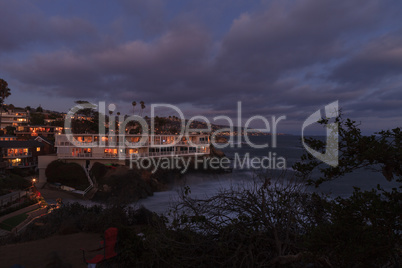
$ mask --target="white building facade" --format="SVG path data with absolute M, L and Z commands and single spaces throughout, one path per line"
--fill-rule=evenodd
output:
M 210 138 L 208 134 L 193 134 L 184 136 L 176 135 L 121 135 L 105 136 L 90 134 L 75 134 L 69 139 L 66 134 L 55 135 L 55 146 L 57 149 L 57 159 L 64 159 L 111 160 L 117 159 L 122 160 L 134 158 L 151 157 L 188 156 L 206 155 L 210 153 Z

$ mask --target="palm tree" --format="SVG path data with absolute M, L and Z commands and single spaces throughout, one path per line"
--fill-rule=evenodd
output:
M 109 134 L 110 132 L 111 124 L 111 120 L 113 112 L 112 110 L 109 110 L 109 117 L 108 122 Z
M 118 133 L 120 125 L 120 114 L 122 113 L 118 112 L 116 113 L 117 115 L 117 120 L 115 124 L 116 124 L 116 128 L 114 129 L 116 129 L 116 133 Z
M 10 88 L 8 88 L 8 84 L 5 80 L 1 79 L 0 80 L 0 129 L 1 127 L 1 115 L 4 102 L 5 99 L 11 95 L 10 90 Z
M 132 102 L 133 110 L 133 116 L 135 113 L 135 107 L 137 103 L 134 101 Z
M 141 108 L 140 116 L 142 116 L 143 110 L 145 109 L 145 105 L 144 101 L 142 101 L 140 102 Z

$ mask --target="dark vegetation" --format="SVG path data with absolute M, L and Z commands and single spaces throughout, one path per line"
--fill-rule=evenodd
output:
M 296 181 L 270 179 L 265 175 L 251 183 L 223 190 L 208 199 L 192 199 L 189 194 L 191 189 L 185 187 L 181 194 L 179 202 L 166 217 L 157 215 L 143 208 L 136 210 L 129 207 L 115 205 L 104 208 L 100 206 L 87 207 L 77 204 L 66 205 L 39 219 L 20 235 L 3 239 L 1 243 L 12 243 L 38 239 L 58 234 L 69 234 L 79 232 L 95 232 L 101 234 L 108 227 L 114 226 L 120 229 L 118 246 L 119 256 L 113 261 L 121 267 L 396 267 L 401 260 L 401 221 L 400 193 L 396 191 L 388 192 L 361 192 L 356 189 L 352 197 L 345 199 L 328 200 L 320 195 L 304 193 L 304 186 Z
M 69 186 L 81 190 L 83 190 L 88 187 L 89 183 L 86 175 L 84 170 L 79 164 L 73 163 L 67 163 L 57 160 L 50 163 L 46 169 L 46 173 L 47 181 L 51 183 L 60 183 L 64 185 Z
M 6 126 L 5 129 L 6 132 L 4 133 L 7 135 L 15 135 L 15 132 L 16 128 L 12 126 Z
M 4 175 L 0 177 L 0 195 L 8 194 L 11 190 L 22 190 L 27 188 L 31 186 L 31 182 L 23 178 L 23 177 L 13 173 L 9 173 L 11 174 Z
M 200 172 L 194 168 L 194 163 L 190 162 L 190 167 L 186 170 L 176 168 L 174 169 L 165 169 L 159 168 L 154 173 L 154 166 L 151 164 L 149 169 L 143 169 L 139 170 L 134 165 L 132 169 L 116 165 L 111 165 L 107 166 L 96 161 L 93 165 L 90 171 L 93 176 L 96 180 L 99 189 L 94 198 L 95 201 L 101 201 L 109 203 L 126 204 L 131 203 L 143 198 L 154 195 L 152 193 L 166 190 L 178 183 L 182 183 L 183 171 L 184 173 L 193 172 Z M 218 173 L 225 171 L 219 168 L 215 169 L 210 168 L 202 172 Z M 224 157 L 223 153 L 215 149 L 215 151 L 221 153 L 220 157 Z
M 303 155 L 301 161 L 295 164 L 293 168 L 298 171 L 298 175 L 304 179 L 308 179 L 308 183 L 317 186 L 326 181 L 330 181 L 361 168 L 369 168 L 379 171 L 389 182 L 395 178 L 400 180 L 402 175 L 402 132 L 401 128 L 396 128 L 391 130 L 381 131 L 373 135 L 367 136 L 363 135 L 356 122 L 349 119 L 343 119 L 341 114 L 333 122 L 338 124 L 339 146 L 339 165 L 335 167 L 329 166 L 320 161 L 310 154 L 306 153 Z M 311 148 L 324 153 L 327 148 L 324 140 L 312 138 L 306 138 L 307 142 Z M 322 119 L 319 123 L 326 126 L 329 122 L 329 119 Z M 313 173 L 315 171 L 320 173 Z
M 43 113 L 41 112 L 32 112 L 34 113 L 30 113 L 30 124 L 33 125 L 44 125 L 45 123 L 44 118 L 45 120 L 45 117 Z
M 106 166 L 97 162 L 92 165 L 91 174 L 95 177 L 99 189 L 94 198 L 97 201 L 103 201 L 109 203 L 125 204 L 134 202 L 139 199 L 148 197 L 153 195 L 154 192 L 165 190 L 173 183 L 181 178 L 180 170 L 159 170 L 153 174 L 150 170 L 139 170 L 135 168 L 129 170 L 123 167 L 115 166 Z

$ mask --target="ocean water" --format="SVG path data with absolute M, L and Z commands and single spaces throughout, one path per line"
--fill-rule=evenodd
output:
M 268 144 L 269 148 L 255 148 L 255 146 L 250 146 L 243 138 L 240 142 L 235 138 L 230 146 L 221 150 L 232 160 L 231 166 L 233 167 L 232 173 L 217 174 L 207 174 L 200 172 L 196 172 L 187 174 L 182 182 L 176 185 L 172 185 L 169 191 L 154 193 L 154 196 L 139 201 L 135 206 L 142 205 L 149 209 L 158 213 L 166 213 L 178 199 L 178 194 L 183 186 L 189 186 L 191 191 L 191 196 L 199 198 L 210 196 L 216 193 L 220 190 L 248 182 L 252 182 L 256 175 L 261 172 L 267 173 L 270 177 L 274 178 L 281 175 L 291 179 L 294 173 L 291 167 L 295 162 L 299 161 L 301 156 L 304 152 L 300 137 L 298 136 L 285 135 L 276 137 L 276 147 L 273 148 L 272 136 L 264 136 L 250 137 L 251 143 L 259 145 Z M 369 190 L 377 187 L 378 183 L 385 189 L 390 189 L 397 186 L 397 182 L 389 182 L 384 178 L 380 172 L 376 172 L 368 169 L 360 169 L 341 178 L 338 178 L 330 182 L 323 183 L 319 188 L 309 187 L 306 191 L 313 191 L 326 194 L 333 198 L 338 196 L 347 197 L 352 194 L 354 187 L 358 187 L 364 190 Z M 253 169 L 250 162 L 256 158 L 265 159 L 265 167 L 260 170 Z M 283 169 L 277 168 L 285 168 L 285 174 Z M 270 165 L 268 159 L 271 159 Z M 285 163 L 286 167 L 282 164 Z

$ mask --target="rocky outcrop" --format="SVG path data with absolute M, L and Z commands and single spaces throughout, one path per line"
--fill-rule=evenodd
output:
M 223 153 L 224 152 L 216 148 L 211 144 L 210 147 L 210 156 L 213 157 L 218 157 L 220 158 L 225 157 L 225 154 Z

